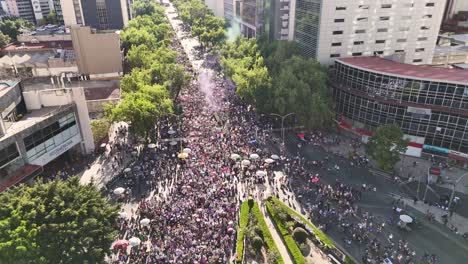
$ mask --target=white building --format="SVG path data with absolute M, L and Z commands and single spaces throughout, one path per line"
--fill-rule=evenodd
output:
M 324 65 L 331 65 L 336 57 L 367 56 L 377 55 L 397 57 L 400 62 L 415 64 L 430 64 L 432 59 L 437 37 L 444 12 L 446 0 L 366 0 L 354 1 L 332 0 L 325 1 L 317 0 L 297 0 L 295 10 L 295 28 L 294 37 L 304 55 L 316 59 Z

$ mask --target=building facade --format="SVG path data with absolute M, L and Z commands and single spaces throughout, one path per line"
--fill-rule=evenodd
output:
M 18 16 L 27 20 L 35 24 L 39 21 L 36 20 L 35 10 L 34 12 L 33 6 L 31 0 L 15 0 L 16 2 L 17 7 L 18 11 Z
M 91 153 L 94 149 L 94 145 L 90 125 L 86 101 L 83 89 L 59 89 L 40 91 L 23 92 L 20 82 L 2 82 L 0 85 L 2 92 L 0 96 L 0 105 L 7 106 L 2 112 L 2 117 L 0 121 L 0 192 L 15 184 L 29 180 L 40 173 L 41 168 L 71 149 L 84 153 Z
M 218 17 L 224 18 L 224 2 L 226 1 L 210 0 L 205 0 L 205 3 L 207 7 L 211 10 L 212 10 L 213 14 Z
M 295 0 L 295 40 L 304 55 L 308 57 L 317 59 L 321 64 L 332 65 L 335 58 L 357 56 L 371 56 L 375 55 L 390 56 L 397 53 L 401 62 L 415 64 L 430 64 L 445 7 L 445 0 L 371 0 L 353 1 L 331 0 L 327 1 L 317 0 Z
M 94 28 L 102 30 L 113 29 L 121 29 L 125 27 L 128 23 L 129 19 L 128 14 L 129 13 L 127 4 L 127 0 L 81 0 L 82 12 L 84 19 L 85 25 L 90 26 Z
M 376 57 L 357 57 L 355 58 L 340 58 L 335 60 L 334 75 L 332 82 L 334 96 L 340 125 L 349 129 L 353 129 L 364 137 L 371 136 L 374 129 L 381 124 L 394 123 L 398 124 L 411 142 L 407 154 L 420 157 L 422 152 L 433 153 L 468 163 L 468 75 L 466 71 L 404 64 Z

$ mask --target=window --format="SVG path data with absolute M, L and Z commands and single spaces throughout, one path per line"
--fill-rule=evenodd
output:
M 401 27 L 400 26 L 399 31 L 404 31 L 402 32 L 407 31 L 408 31 L 411 29 L 408 27 Z
M 354 41 L 354 43 L 352 44 L 357 45 L 363 45 L 364 43 L 364 41 Z
M 366 32 L 366 30 L 364 29 L 358 29 L 360 30 L 356 30 L 355 33 L 358 34 L 362 34 Z
M 359 22 L 363 22 L 368 21 L 368 18 L 366 17 L 360 17 L 362 18 L 357 18 L 358 23 Z
M 419 48 L 415 49 L 415 52 L 424 52 L 425 50 L 425 48 Z
M 339 35 L 343 34 L 343 31 L 333 31 L 333 35 Z
M 402 50 L 395 50 L 395 53 L 403 53 L 406 51 Z
M 403 43 L 407 41 L 406 39 L 397 39 L 397 43 Z
M 379 44 L 383 44 L 387 41 L 385 40 L 376 40 L 376 42 L 374 43 Z
M 332 54 L 331 53 L 330 58 L 333 58 L 340 57 L 340 54 Z
M 352 53 L 352 56 L 362 56 L 362 52 L 354 52 L 356 53 Z
M 346 7 L 336 7 L 336 10 L 346 10 Z
M 429 38 L 425 37 L 420 37 L 416 40 L 421 41 L 425 41 Z
M 428 15 L 424 15 L 423 18 L 424 19 L 428 18 L 432 18 L 432 15 L 430 14 L 426 14 Z
M 432 3 L 426 3 L 426 7 L 431 7 L 435 6 L 435 3 L 431 2 Z
M 388 16 L 381 16 L 379 19 L 382 21 L 386 21 L 390 20 L 390 17 Z
M 334 22 L 337 23 L 341 23 L 345 21 L 345 19 L 335 19 Z
M 414 58 L 413 63 L 418 63 L 424 61 L 421 59 L 415 59 Z
M 427 26 L 423 26 L 419 29 L 424 30 L 429 30 L 429 27 Z
M 369 5 L 359 5 L 359 9 L 367 9 L 365 10 L 369 9 Z
M 331 46 L 342 46 L 342 43 L 340 42 L 334 42 L 336 43 L 332 43 Z
M 390 4 L 382 4 L 381 7 L 383 9 L 387 9 L 392 7 L 392 5 Z
M 384 32 L 388 32 L 388 29 L 386 28 L 380 28 L 376 31 L 382 33 Z
M 384 53 L 384 51 L 376 51 L 375 50 L 374 55 L 383 55 Z

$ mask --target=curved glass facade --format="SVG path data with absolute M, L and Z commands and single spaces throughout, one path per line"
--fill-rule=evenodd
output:
M 335 68 L 336 72 L 333 82 L 334 89 L 333 93 L 335 98 L 337 111 L 341 116 L 362 124 L 370 130 L 381 124 L 390 123 L 397 123 L 406 134 L 425 138 L 425 144 L 450 149 L 468 154 L 468 85 L 463 85 L 445 82 L 433 82 L 409 78 L 402 78 L 363 70 L 335 61 Z

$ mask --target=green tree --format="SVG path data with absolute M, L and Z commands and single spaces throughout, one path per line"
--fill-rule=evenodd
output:
M 400 159 L 400 153 L 406 152 L 408 140 L 402 139 L 404 135 L 402 131 L 397 125 L 393 124 L 386 124 L 378 127 L 374 135 L 366 146 L 366 151 L 372 158 L 376 160 L 380 168 L 386 171 L 392 171 L 395 165 Z
M 159 8 L 158 7 L 153 1 L 145 0 L 137 0 L 132 4 L 131 8 L 135 17 L 140 16 L 147 15 L 151 15 L 158 11 Z
M 52 11 L 46 16 L 45 21 L 47 24 L 54 24 L 54 25 L 58 24 L 58 21 L 57 16 L 55 11 Z
M 138 68 L 134 68 L 131 72 L 132 73 L 124 75 L 121 81 L 121 89 L 123 93 L 135 92 L 139 90 L 142 86 L 152 84 L 150 72 L 149 70 Z
M 123 99 L 116 105 L 111 105 L 106 108 L 107 114 L 112 121 L 123 121 L 131 124 L 130 129 L 136 134 L 148 140 L 150 131 L 154 128 L 157 119 L 170 113 L 173 111 L 173 105 L 169 97 L 168 91 L 162 86 L 158 85 L 148 86 L 150 85 L 145 85 L 135 92 L 127 93 L 123 93 Z
M 33 28 L 33 27 L 32 23 L 21 18 L 10 18 L 6 19 L 0 23 L 0 30 L 2 34 L 8 35 L 13 42 L 17 41 L 17 37 L 20 33 L 21 30 L 24 30 Z
M 111 206 L 106 199 L 102 197 L 97 188 L 91 185 L 81 185 L 77 176 L 66 181 L 58 180 L 47 183 L 38 182 L 31 187 L 24 185 L 17 186 L 0 194 L 0 201 L 2 205 L 0 209 L 0 263 L 103 263 L 105 255 L 110 253 L 110 246 L 116 235 L 116 220 L 118 210 L 117 206 Z
M 10 42 L 11 44 L 11 38 L 7 35 L 4 34 L 0 32 L 0 47 L 3 47 L 9 44 Z
M 93 135 L 94 142 L 95 144 L 99 144 L 104 138 L 108 137 L 110 126 L 110 122 L 105 118 L 102 119 L 92 120 L 90 124 Z

